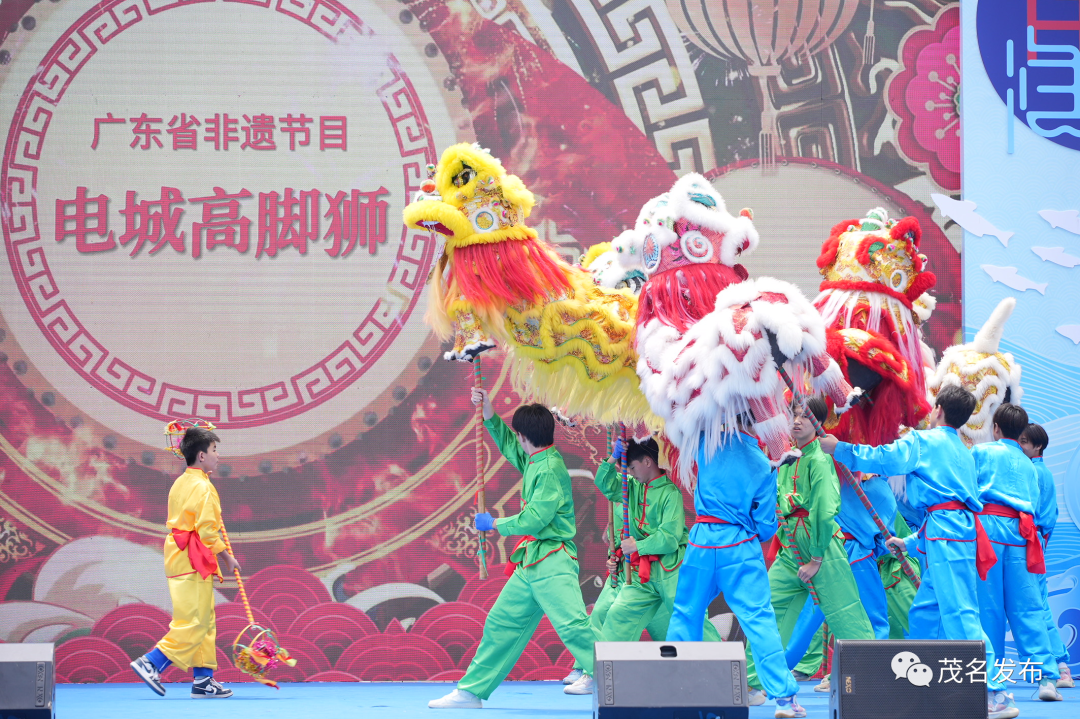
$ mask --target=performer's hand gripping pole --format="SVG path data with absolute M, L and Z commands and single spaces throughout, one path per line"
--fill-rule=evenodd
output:
M 627 436 L 625 424 L 620 423 L 620 433 L 622 445 L 622 452 L 619 461 L 622 485 L 623 517 L 622 539 L 630 538 L 628 476 L 626 457 L 627 449 Z M 632 568 L 629 557 L 624 552 L 623 562 L 624 566 L 624 581 L 628 586 L 631 582 L 631 576 Z
M 892 531 L 884 523 L 874 508 L 860 482 L 852 474 L 849 468 L 840 462 L 834 462 L 840 471 L 843 480 L 851 486 L 870 515 L 878 529 L 886 540 L 893 536 Z M 781 363 L 777 362 L 777 368 L 781 377 L 791 392 L 793 397 L 803 408 L 803 417 L 812 423 L 818 438 L 824 437 L 826 433 L 820 422 L 806 407 L 805 399 L 795 386 L 790 376 Z M 917 589 L 921 583 L 919 577 L 913 570 L 906 555 L 897 548 L 891 547 L 891 551 L 899 561 L 902 570 Z
M 484 449 L 483 434 L 483 401 L 476 406 L 475 415 L 475 432 L 477 484 L 476 499 L 478 514 L 486 512 Z M 477 553 L 479 564 L 479 579 L 488 579 L 488 570 L 486 556 L 486 532 L 478 532 L 478 548 Z M 474 387 L 481 390 L 483 386 L 483 377 L 481 371 L 480 354 L 473 358 L 473 371 Z

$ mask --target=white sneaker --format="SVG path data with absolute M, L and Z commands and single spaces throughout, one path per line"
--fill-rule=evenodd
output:
M 562 684 L 567 685 L 573 684 L 581 678 L 584 674 L 583 670 L 579 668 L 574 668 L 568 675 L 562 679 Z
M 455 688 L 454 691 L 439 699 L 431 700 L 428 704 L 429 708 L 482 708 L 482 702 L 480 698 L 468 691 Z
M 570 695 L 593 695 L 595 683 L 593 677 L 583 673 L 581 677 L 572 684 L 564 688 L 564 693 Z
M 1003 692 L 997 692 L 990 690 L 988 693 L 988 719 L 1015 719 L 1020 713 L 1012 694 Z
M 1047 678 L 1040 681 L 1038 693 L 1038 699 L 1042 701 L 1062 701 L 1063 697 L 1057 689 L 1055 680 Z
M 775 719 L 804 719 L 807 715 L 805 708 L 798 704 L 795 695 L 784 698 L 778 698 L 776 702 L 776 709 L 774 713 Z
M 199 677 L 194 679 L 190 696 L 193 698 L 229 698 L 233 696 L 233 691 L 223 686 L 212 677 Z
M 133 660 L 130 664 L 132 668 L 138 675 L 154 692 L 160 696 L 164 696 L 166 691 L 161 681 L 159 672 L 150 660 L 144 655 Z
M 820 693 L 829 693 L 831 688 L 831 682 L 830 675 L 826 675 L 822 678 L 821 682 L 814 687 L 814 691 Z
M 1058 665 L 1060 676 L 1055 685 L 1059 688 L 1074 688 L 1075 686 L 1069 665 L 1063 662 Z
M 748 702 L 749 706 L 759 706 L 765 704 L 766 698 L 764 691 L 757 689 L 750 689 L 748 696 Z

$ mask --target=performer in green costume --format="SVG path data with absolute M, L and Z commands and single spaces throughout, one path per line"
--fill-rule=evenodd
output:
M 476 526 L 479 531 L 497 530 L 501 535 L 522 537 L 506 565 L 509 579 L 487 616 L 481 642 L 465 675 L 453 692 L 428 704 L 432 708 L 479 708 L 513 668 L 545 613 L 562 641 L 583 667 L 583 678 L 563 690 L 570 694 L 591 694 L 593 690 L 593 645 L 597 637 L 586 612 L 579 585 L 579 568 L 574 538 L 576 530 L 571 479 L 560 453 L 553 447 L 554 419 L 549 410 L 538 404 L 522 406 L 513 414 L 513 431 L 493 411 L 487 391 L 473 387 L 472 403 L 483 404 L 484 424 L 505 458 L 522 473 L 522 512 L 495 520 L 487 512 L 476 515 Z
M 812 423 L 802 417 L 801 410 L 796 409 L 793 436 L 803 455 L 793 463 L 778 468 L 778 500 L 784 523 L 776 534 L 782 545 L 768 573 L 773 607 L 783 643 L 788 643 L 808 595 L 807 581 L 812 581 L 831 634 L 841 639 L 874 639 L 873 629 L 859 599 L 858 589 L 850 567 L 841 531 L 835 519 L 840 509 L 840 487 L 833 461 L 821 451 Z M 751 705 L 763 703 L 764 697 L 760 695 L 761 685 L 753 664 L 752 647 L 748 647 L 748 683 L 751 688 Z M 825 403 L 816 397 L 807 402 L 808 409 L 822 422 L 828 413 Z M 788 542 L 792 533 L 804 564 L 800 567 Z
M 900 561 L 891 553 L 880 555 L 877 560 L 880 574 L 885 588 L 890 628 L 889 639 L 905 639 L 909 625 L 908 616 L 917 590 L 912 580 L 905 575 L 900 566 Z M 894 526 L 894 535 L 902 539 L 908 537 L 912 532 L 904 518 L 898 513 Z M 917 576 L 921 576 L 921 565 L 917 562 L 909 562 Z
M 625 450 L 617 443 L 613 457 L 601 465 L 595 476 L 595 484 L 605 496 L 614 501 L 622 498 L 622 483 L 615 464 L 624 450 L 630 478 L 628 486 L 630 536 L 622 540 L 622 555 L 628 558 L 632 566 L 631 583 L 621 587 L 602 625 L 601 640 L 606 641 L 636 641 L 646 627 L 664 632 L 658 636 L 651 631 L 649 635 L 659 640 L 664 639 L 672 611 L 680 567 L 686 550 L 688 538 L 682 494 L 659 465 L 659 447 L 654 439 L 639 443 L 631 442 Z M 719 633 L 704 616 L 704 640 L 721 641 Z
M 623 575 L 619 574 L 617 586 L 606 582 L 589 618 L 603 641 L 637 641 L 645 629 L 653 641 L 664 641 L 671 616 L 678 576 L 689 536 L 681 493 L 659 465 L 659 447 L 654 439 L 642 443 L 630 442 L 628 450 L 624 450 L 621 441 L 617 441 L 611 457 L 600 465 L 594 479 L 595 484 L 616 508 L 616 517 L 621 517 L 622 488 L 617 464 L 625 451 L 630 479 L 628 487 L 630 527 L 631 537 L 622 541 L 623 556 L 629 556 L 632 565 L 631 584 L 627 585 Z M 722 641 L 720 634 L 706 616 L 703 625 L 704 641 Z M 563 680 L 576 679 L 581 668 L 577 663 L 572 673 Z

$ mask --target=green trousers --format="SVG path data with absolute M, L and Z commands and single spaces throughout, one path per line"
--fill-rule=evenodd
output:
M 580 589 L 578 562 L 564 551 L 557 551 L 531 567 L 518 567 L 504 587 L 488 614 L 479 647 L 458 687 L 486 700 L 511 671 L 533 635 L 542 617 L 546 614 L 562 641 L 588 674 L 593 674 L 594 656 L 593 644 L 598 637 L 586 612 Z
M 637 641 L 646 628 L 654 641 L 662 641 L 666 638 L 668 625 L 672 614 L 678 580 L 678 571 L 666 572 L 654 563 L 650 581 L 642 584 L 635 574 L 632 583 L 621 587 L 604 620 L 600 637 L 601 641 Z M 722 641 L 719 633 L 708 617 L 703 617 L 704 641 Z
M 858 590 L 841 536 L 834 536 L 825 553 L 821 566 L 812 581 L 831 634 L 839 639 L 874 639 L 874 633 L 860 600 Z M 790 550 L 785 547 L 781 550 L 769 571 L 769 581 L 772 605 L 784 646 L 789 641 L 808 595 L 808 587 L 797 577 L 798 567 Z M 761 689 L 752 655 L 752 647 L 747 646 L 748 683 L 751 688 Z M 799 549 L 804 558 L 809 556 L 809 547 L 804 547 L 800 540 Z
M 653 641 L 663 641 L 666 637 L 668 625 L 671 617 L 675 589 L 677 585 L 677 571 L 673 579 L 668 579 L 663 587 L 651 586 L 655 580 L 655 573 L 649 584 L 642 586 L 636 579 L 628 590 L 621 576 L 619 584 L 613 587 L 607 580 L 595 603 L 589 620 L 602 641 L 635 641 L 639 639 L 643 628 Z M 704 641 L 722 641 L 720 634 L 710 620 L 704 619 Z M 614 608 L 614 622 L 608 626 L 607 620 Z M 573 669 L 582 669 L 581 662 L 576 662 Z M 622 599 L 623 590 L 628 592 L 628 599 Z

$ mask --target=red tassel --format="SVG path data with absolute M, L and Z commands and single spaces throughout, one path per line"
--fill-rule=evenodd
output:
M 659 273 L 650 278 L 643 288 L 639 297 L 637 326 L 644 326 L 654 318 L 683 332 L 715 309 L 717 294 L 730 285 L 744 281 L 749 275 L 742 265 L 729 266 L 721 264 L 705 264 L 691 264 Z
M 560 294 L 570 290 L 568 276 L 570 268 L 534 239 L 470 245 L 454 250 L 451 281 L 468 302 L 479 308 L 497 308 L 507 305 L 515 305 L 524 300 L 534 302 L 541 300 L 550 293 Z

